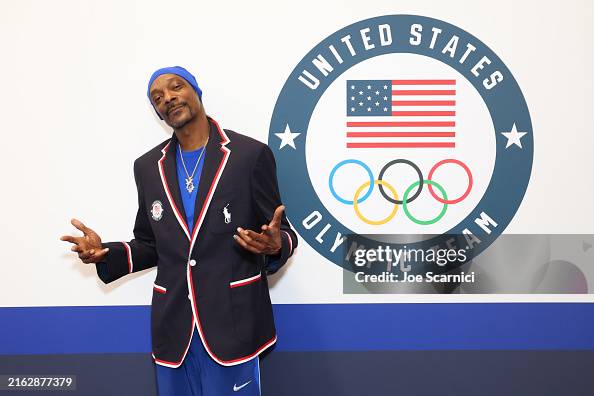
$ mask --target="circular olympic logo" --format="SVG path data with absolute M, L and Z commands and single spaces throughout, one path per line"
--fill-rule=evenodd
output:
M 457 234 L 463 237 L 471 257 L 487 248 L 510 223 L 522 200 L 530 178 L 533 156 L 533 134 L 529 111 L 517 82 L 500 58 L 480 40 L 458 27 L 437 19 L 412 15 L 387 15 L 360 21 L 337 31 L 316 45 L 294 68 L 278 97 L 270 125 L 268 142 L 276 156 L 280 187 L 289 220 L 307 243 L 331 262 L 344 266 L 346 235 L 435 235 L 435 244 L 447 243 L 438 236 Z
M 395 159 L 384 165 L 379 173 L 378 179 L 374 179 L 371 169 L 362 161 L 355 159 L 346 159 L 335 165 L 330 173 L 329 182 L 329 188 L 334 198 L 347 205 L 352 205 L 358 218 L 366 224 L 375 225 L 381 225 L 390 221 L 395 215 L 400 204 L 409 220 L 421 225 L 428 225 L 436 223 L 445 215 L 448 205 L 455 204 L 465 199 L 472 189 L 473 181 L 471 172 L 467 165 L 457 159 L 445 159 L 436 163 L 429 172 L 428 179 L 424 179 L 419 167 L 411 161 L 404 159 Z M 350 163 L 357 164 L 363 168 L 369 176 L 369 180 L 358 187 L 352 200 L 341 198 L 336 192 L 333 186 L 333 179 L 336 172 L 340 167 Z M 462 195 L 454 199 L 449 199 L 445 190 L 442 185 L 431 179 L 437 167 L 447 163 L 456 163 L 464 169 L 468 178 L 468 186 Z M 419 179 L 407 187 L 400 201 L 398 198 L 398 194 L 395 188 L 383 179 L 383 174 L 393 165 L 400 163 L 407 164 L 414 169 Z M 438 215 L 428 220 L 420 220 L 412 215 L 408 205 L 420 195 L 424 184 L 428 185 L 429 190 L 434 199 L 443 204 L 442 208 Z M 380 192 L 384 199 L 393 204 L 393 208 L 388 216 L 380 220 L 369 220 L 362 215 L 358 205 L 366 200 L 372 192 L 373 188 L 377 184 Z M 441 198 L 436 194 L 433 186 L 440 190 Z M 387 194 L 384 187 L 388 189 L 391 194 Z M 366 189 L 365 195 L 361 196 L 362 191 Z M 413 188 L 415 192 L 411 195 Z

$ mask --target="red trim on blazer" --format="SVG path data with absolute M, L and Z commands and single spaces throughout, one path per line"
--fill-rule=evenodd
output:
M 162 294 L 166 294 L 167 290 L 165 287 L 160 286 L 155 283 L 154 283 L 153 287 L 155 291 Z
M 163 366 L 174 368 L 176 368 L 180 366 L 185 358 L 190 347 L 193 334 L 194 324 L 194 319 L 192 316 L 192 322 L 190 330 L 190 339 L 184 353 L 181 358 L 178 362 L 172 362 L 164 360 L 158 359 L 154 354 L 154 352 L 151 353 L 155 363 L 159 364 Z
M 132 273 L 133 271 L 133 267 L 132 252 L 130 247 L 128 243 L 123 241 L 121 242 L 124 246 L 126 251 L 128 264 L 129 273 Z
M 253 283 L 261 279 L 261 273 L 257 274 L 257 275 L 247 278 L 231 282 L 230 283 L 230 288 L 234 288 L 247 285 L 248 284 Z

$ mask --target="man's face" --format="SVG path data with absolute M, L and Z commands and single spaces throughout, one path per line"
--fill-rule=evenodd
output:
M 170 126 L 175 129 L 181 128 L 192 120 L 198 113 L 201 107 L 201 103 L 196 92 L 188 82 L 181 77 L 174 74 L 164 74 L 155 79 L 150 88 L 150 98 L 156 110 L 163 120 Z

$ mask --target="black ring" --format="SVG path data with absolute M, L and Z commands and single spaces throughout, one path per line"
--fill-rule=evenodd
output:
M 420 194 L 422 190 L 423 186 L 423 176 L 421 171 L 419 167 L 411 161 L 404 159 L 397 159 L 391 161 L 385 165 L 381 170 L 378 179 L 383 180 L 382 178 L 386 170 L 391 166 L 398 163 L 402 163 L 410 165 L 417 172 L 419 179 L 419 186 L 417 190 L 413 196 L 407 199 L 407 203 L 414 201 Z M 387 195 L 382 185 L 378 183 L 379 188 L 381 193 L 383 197 L 392 203 L 399 205 L 403 204 L 403 201 L 394 199 Z

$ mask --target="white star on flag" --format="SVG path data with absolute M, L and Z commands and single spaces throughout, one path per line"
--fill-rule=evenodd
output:
M 502 135 L 507 138 L 506 149 L 512 145 L 512 144 L 516 145 L 520 148 L 523 148 L 520 140 L 523 136 L 527 134 L 527 132 L 518 132 L 516 126 L 516 124 L 514 123 L 510 132 L 501 132 Z
M 296 148 L 294 141 L 300 134 L 301 133 L 294 133 L 290 131 L 290 127 L 287 123 L 284 133 L 275 133 L 275 134 L 281 141 L 280 145 L 279 150 L 288 145 L 292 147 L 293 149 L 297 149 Z

